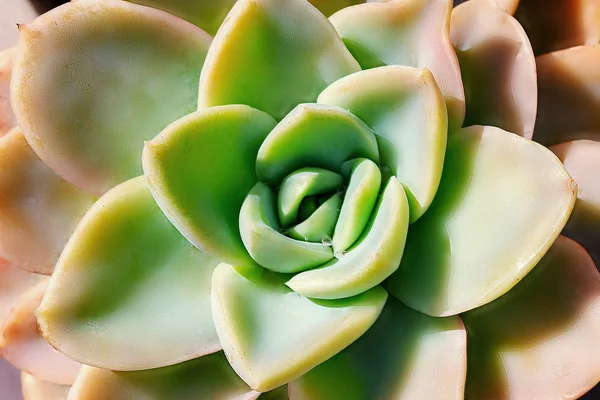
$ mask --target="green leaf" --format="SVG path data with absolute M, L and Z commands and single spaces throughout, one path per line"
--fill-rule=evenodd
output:
M 464 94 L 458 61 L 450 42 L 449 22 L 452 5 L 452 0 L 433 0 L 405 1 L 371 2 L 344 9 L 333 15 L 330 20 L 354 56 L 364 69 L 386 65 L 395 65 L 429 69 L 433 74 L 446 100 L 451 128 L 461 128 L 465 113 Z
M 264 278 L 251 281 L 238 274 L 233 267 L 222 263 L 216 269 L 213 278 L 212 303 L 215 322 L 223 348 L 231 365 L 241 378 L 255 390 L 264 391 L 271 390 L 296 379 L 342 350 L 366 332 L 378 317 L 386 301 L 387 293 L 379 286 L 356 297 L 335 301 L 312 301 L 291 291 L 279 281 L 268 281 Z
M 592 260 L 583 248 L 574 241 L 561 236 L 535 268 L 508 293 L 491 303 L 463 315 L 468 334 L 468 365 L 466 397 L 476 399 L 555 399 L 578 398 L 597 384 L 600 371 L 600 326 L 597 319 L 600 314 L 600 276 Z
M 406 67 L 390 66 L 360 72 L 341 79 L 330 86 L 319 97 L 317 102 L 338 106 L 348 110 L 368 124 L 378 135 L 381 163 L 391 168 L 393 173 L 405 186 L 411 207 L 411 222 L 415 221 L 427 210 L 435 195 L 442 173 L 448 126 L 444 101 L 433 75 L 428 71 Z
M 496 128 L 477 126 L 463 129 L 450 136 L 442 180 L 436 197 L 429 211 L 410 229 L 401 265 L 388 282 L 389 292 L 412 308 L 433 316 L 445 316 L 464 312 L 492 301 L 509 290 L 533 268 L 549 248 L 567 221 L 575 202 L 577 187 L 555 155 L 539 144 Z
M 409 217 L 408 202 L 402 186 L 397 179 L 392 177 L 388 182 L 383 192 L 380 203 L 373 211 L 372 221 L 356 244 L 348 250 L 347 254 L 319 268 L 298 274 L 285 284 L 290 287 L 296 292 L 311 298 L 330 299 L 349 297 L 362 293 L 379 284 L 388 277 L 399 267 L 403 252 L 408 228 Z
M 217 351 L 221 348 L 214 326 L 210 308 L 211 275 L 218 261 L 193 247 L 170 223 L 155 203 L 143 177 L 138 177 L 114 188 L 100 199 L 88 212 L 69 241 L 57 265 L 48 290 L 37 313 L 39 325 L 44 336 L 51 345 L 73 359 L 89 365 L 116 370 L 140 370 L 174 364 Z
M 466 369 L 466 332 L 459 317 L 433 318 L 412 310 L 393 298 L 389 298 L 377 322 L 359 339 L 340 353 L 289 384 L 290 398 L 301 400 L 319 400 L 342 399 L 347 400 L 432 399 L 463 400 Z
M 143 155 L 144 170 L 151 190 L 156 200 L 171 221 L 187 239 L 200 249 L 204 249 L 237 266 L 253 264 L 241 241 L 238 222 L 240 209 L 246 195 L 256 182 L 254 167 L 259 147 L 276 122 L 267 114 L 244 105 L 232 105 L 199 111 L 185 117 L 171 125 L 154 140 L 146 144 Z
M 251 390 L 231 369 L 222 351 L 180 364 L 148 371 L 117 372 L 90 367 L 84 367 L 70 393 L 70 398 L 74 400 L 175 400 L 189 400 L 224 399 L 255 400 L 261 393 Z
M 334 194 L 322 204 L 318 208 L 313 214 L 304 221 L 289 229 L 289 235 L 294 238 L 311 242 L 322 242 L 332 235 L 336 225 L 342 204 L 342 200 L 340 194 Z
M 279 231 L 279 223 L 277 218 L 276 207 L 274 196 L 270 188 L 259 181 L 248 194 L 241 208 L 239 219 L 239 223 L 242 241 L 253 259 L 260 265 L 272 271 L 283 273 L 291 273 L 300 271 L 320 265 L 334 257 L 330 246 L 320 243 L 311 243 L 290 238 Z
M 368 158 L 375 162 L 379 161 L 377 143 L 373 131 L 361 120 L 347 111 L 337 107 L 314 104 L 301 104 L 294 109 L 284 120 L 279 123 L 269 135 L 259 150 L 256 163 L 256 170 L 259 180 L 269 185 L 278 185 L 289 174 L 298 169 L 305 167 L 317 167 L 327 169 L 337 173 L 341 173 L 342 164 L 349 159 L 360 157 Z
M 98 196 L 116 185 L 142 173 L 141 158 L 144 140 L 151 139 L 172 122 L 196 109 L 199 75 L 211 41 L 211 37 L 198 28 L 161 11 L 121 1 L 88 0 L 67 3 L 43 15 L 30 24 L 20 26 L 21 38 L 16 57 L 12 80 L 13 106 L 19 124 L 36 153 L 54 170 L 66 180 Z
M 230 104 L 246 104 L 266 112 L 280 120 L 299 103 L 314 101 L 319 93 L 328 85 L 341 77 L 360 70 L 358 63 L 354 60 L 329 22 L 322 14 L 305 0 L 238 0 L 217 34 L 211 47 L 201 76 L 199 100 L 199 108 Z

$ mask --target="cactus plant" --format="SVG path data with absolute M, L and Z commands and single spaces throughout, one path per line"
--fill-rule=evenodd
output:
M 302 0 L 166 1 L 74 0 L 20 26 L 20 44 L 0 57 L 0 201 L 0 348 L 4 357 L 22 370 L 25 399 L 289 399 L 293 400 L 380 399 L 557 399 L 580 396 L 600 381 L 600 277 L 594 261 L 598 262 L 600 199 L 596 85 L 600 76 L 593 63 L 600 55 L 594 42 L 600 19 L 587 16 L 584 38 L 560 31 L 569 40 L 542 38 L 531 18 L 534 1 L 469 0 L 453 8 L 451 0 L 333 1 Z M 547 9 L 543 18 L 557 18 Z

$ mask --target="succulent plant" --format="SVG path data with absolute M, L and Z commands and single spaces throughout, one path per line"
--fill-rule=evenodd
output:
M 77 0 L 61 6 L 20 27 L 20 44 L 0 56 L 0 320 L 2 356 L 22 370 L 25 399 L 289 399 L 293 400 L 432 399 L 560 399 L 580 396 L 600 381 L 600 276 L 595 264 L 600 261 L 600 127 L 598 113 L 600 14 L 588 15 L 595 1 L 583 1 L 579 14 L 561 15 L 561 0 L 551 7 L 535 1 L 470 0 L 453 8 L 451 0 L 339 1 L 273 0 L 206 1 L 120 0 Z M 544 21 L 566 21 L 554 35 L 544 35 L 536 13 Z M 566 24 L 581 17 L 585 30 Z

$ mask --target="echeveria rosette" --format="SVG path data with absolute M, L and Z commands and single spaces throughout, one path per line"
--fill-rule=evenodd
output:
M 80 0 L 61 7 L 24 26 L 13 69 L 12 102 L 20 128 L 0 140 L 0 148 L 14 160 L 2 178 L 14 209 L 28 198 L 52 199 L 54 185 L 73 195 L 57 197 L 55 208 L 26 207 L 23 216 L 56 214 L 58 238 L 71 238 L 39 251 L 38 259 L 51 262 L 41 270 L 18 261 L 0 271 L 15 282 L 15 295 L 38 278 L 15 268 L 51 273 L 57 250 L 62 252 L 49 283 L 43 281 L 23 295 L 3 328 L 1 346 L 10 361 L 31 373 L 22 377 L 26 393 L 63 396 L 80 366 L 56 351 L 84 364 L 69 394 L 72 399 L 137 399 L 256 398 L 291 399 L 486 398 L 576 396 L 598 381 L 596 310 L 600 286 L 593 262 L 578 244 L 559 235 L 575 204 L 595 203 L 597 189 L 585 160 L 593 159 L 595 142 L 581 141 L 552 148 L 583 189 L 577 198 L 577 185 L 553 153 L 530 140 L 537 110 L 543 115 L 552 95 L 545 80 L 536 81 L 534 50 L 520 25 L 518 1 L 471 0 L 453 10 L 448 0 L 370 2 L 342 9 L 328 19 L 324 17 L 354 1 L 248 0 L 216 2 Z M 595 239 L 572 219 L 564 233 L 587 243 Z M 24 252 L 2 241 L 6 228 L 0 225 L 0 257 Z M 564 350 L 575 343 L 586 357 L 577 359 Z M 555 58 L 536 60 L 551 74 Z M 591 70 L 577 71 L 585 82 L 594 81 Z M 20 179 L 32 184 L 20 194 Z M 68 368 L 48 368 L 57 362 L 68 363 Z M 9 180 L 14 169 L 25 178 Z M 534 93 L 540 83 L 540 107 Z M 568 304 L 552 306 L 564 297 Z

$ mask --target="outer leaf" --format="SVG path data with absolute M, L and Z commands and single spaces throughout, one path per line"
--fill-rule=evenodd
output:
M 448 126 L 445 107 L 442 96 L 431 73 L 426 70 L 395 66 L 374 69 L 353 74 L 338 81 L 326 89 L 318 98 L 319 103 L 335 105 L 347 109 L 371 126 L 378 135 L 381 162 L 391 168 L 393 173 L 406 187 L 411 207 L 411 221 L 418 219 L 429 207 L 438 187 L 442 171 Z
M 451 26 L 451 39 L 460 63 L 466 98 L 466 110 L 465 125 L 488 125 L 495 126 L 528 138 L 532 137 L 536 117 L 537 97 L 536 64 L 532 48 L 526 33 L 516 19 L 507 13 L 492 0 L 470 0 L 455 8 L 452 13 Z
M 468 398 L 520 399 L 535 398 L 553 400 L 576 398 L 582 395 L 600 380 L 600 327 L 597 320 L 600 310 L 600 277 L 592 261 L 584 249 L 575 242 L 564 237 L 560 237 L 536 268 L 508 293 L 490 304 L 468 313 L 463 316 L 468 332 L 468 372 L 466 393 Z
M 290 397 L 294 400 L 328 400 L 332 399 L 361 400 L 367 399 L 374 400 L 404 399 L 427 400 L 449 399 L 464 400 L 464 384 L 466 372 L 466 332 L 459 317 L 437 318 L 428 317 L 405 306 L 397 300 L 390 298 L 377 321 L 369 331 L 349 347 L 289 385 Z
M 268 391 L 297 378 L 334 355 L 358 338 L 375 322 L 385 303 L 388 294 L 379 286 L 356 297 L 339 301 L 312 301 L 287 289 L 278 278 L 270 282 L 262 276 L 251 281 L 238 274 L 233 267 L 222 263 L 214 272 L 212 300 L 215 323 L 223 348 L 231 365 L 241 378 L 255 390 Z
M 12 97 L 15 114 L 28 140 L 38 155 L 54 170 L 66 180 L 95 194 L 101 194 L 115 185 L 140 174 L 142 170 L 140 160 L 144 140 L 150 140 L 173 121 L 193 111 L 196 105 L 198 77 L 211 39 L 206 33 L 192 25 L 161 11 L 116 0 L 89 0 L 68 3 L 45 14 L 21 29 L 22 33 L 13 74 Z
M 534 267 L 551 245 L 567 221 L 576 199 L 577 187 L 560 162 L 549 150 L 531 141 L 492 127 L 470 127 L 457 132 L 450 137 L 442 181 L 432 207 L 423 218 L 411 226 L 401 266 L 389 280 L 388 290 L 406 304 L 415 309 L 434 316 L 445 316 L 460 313 L 490 302 L 508 291 Z
M 41 380 L 61 385 L 72 385 L 80 368 L 80 364 L 70 359 L 50 346 L 42 336 L 38 328 L 38 324 L 34 312 L 39 306 L 48 285 L 49 280 L 45 279 L 26 292 L 20 299 L 13 309 L 5 325 L 1 331 L 0 344 L 0 349 L 2 356 L 18 368 Z
M 594 260 L 597 266 L 600 266 L 600 219 L 600 186 L 597 181 L 600 176 L 600 142 L 581 140 L 564 143 L 550 148 L 564 164 L 566 169 L 579 186 L 578 195 L 574 210 L 564 230 L 563 234 L 575 240 L 586 248 Z
M 68 395 L 71 387 L 67 385 L 60 385 L 40 380 L 27 373 L 23 372 L 21 376 L 23 396 L 25 400 L 67 400 Z
M 402 65 L 411 67 L 424 68 L 431 70 L 446 99 L 451 128 L 458 128 L 462 126 L 465 110 L 463 89 L 457 57 L 452 48 L 449 37 L 449 24 L 452 5 L 452 0 L 401 0 L 385 2 L 373 2 L 344 9 L 332 16 L 330 20 L 353 54 L 365 69 L 385 65 Z
M 41 330 L 50 344 L 70 357 L 85 364 L 117 370 L 138 370 L 170 365 L 217 351 L 220 347 L 213 323 L 210 308 L 210 286 L 211 274 L 218 261 L 196 249 L 176 231 L 154 202 L 142 176 L 118 186 L 105 195 L 93 206 L 77 228 L 62 254 L 51 280 L 49 288 L 37 313 Z
M 157 202 L 171 221 L 187 239 L 200 249 L 204 249 L 236 265 L 245 265 L 252 262 L 245 249 L 240 237 L 238 221 L 240 209 L 246 195 L 256 182 L 254 166 L 259 147 L 276 122 L 267 114 L 244 105 L 234 105 L 203 110 L 189 115 L 172 124 L 155 139 L 147 143 L 143 155 L 144 170 L 151 190 Z
M 0 137 L 10 131 L 16 124 L 15 118 L 11 107 L 10 98 L 10 82 L 12 73 L 12 69 L 16 48 L 13 47 L 0 52 Z
M 2 328 L 10 314 L 12 309 L 22 295 L 30 288 L 40 281 L 45 278 L 45 276 L 28 272 L 19 268 L 8 265 L 4 260 L 0 259 L 0 329 Z
M 51 274 L 63 248 L 76 226 L 87 210 L 95 202 L 95 197 L 86 193 L 63 180 L 45 165 L 32 150 L 19 128 L 15 128 L 12 132 L 0 139 L 0 193 L 2 193 L 0 203 L 0 256 L 12 265 L 17 266 L 29 271 L 46 274 Z
M 235 373 L 231 368 L 222 352 L 214 354 L 172 366 L 148 371 L 122 372 L 116 372 L 90 367 L 84 367 L 70 393 L 69 400 L 192 400 L 219 399 L 254 400 L 261 394 L 251 390 Z
M 296 292 L 311 298 L 334 299 L 355 296 L 378 285 L 391 275 L 399 267 L 403 252 L 408 229 L 409 215 L 409 210 L 407 198 L 402 186 L 396 178 L 392 177 L 388 182 L 383 192 L 381 201 L 373 211 L 373 218 L 360 239 L 344 256 L 319 268 L 298 274 L 285 284 L 290 287 Z
M 505 12 L 511 15 L 514 15 L 516 10 L 520 3 L 520 0 L 494 0 Z
M 314 101 L 319 93 L 328 85 L 341 77 L 361 69 L 346 49 L 333 28 L 322 14 L 305 0 L 239 0 L 218 32 L 211 47 L 201 76 L 199 100 L 199 108 L 230 104 L 246 104 L 269 113 L 279 121 L 299 103 Z
M 539 95 L 538 114 L 534 136 L 534 140 L 548 146 L 579 139 L 585 139 L 600 140 L 600 92 L 598 88 L 600 84 L 600 71 L 596 67 L 600 62 L 600 44 L 577 47 L 544 55 L 537 58 Z

